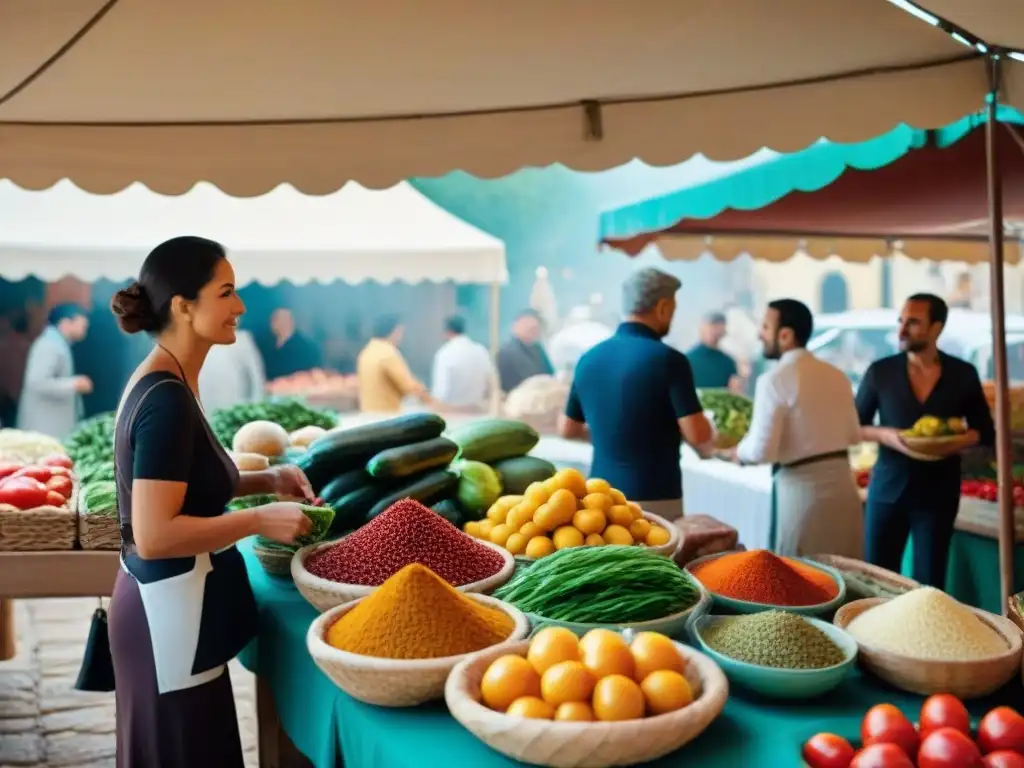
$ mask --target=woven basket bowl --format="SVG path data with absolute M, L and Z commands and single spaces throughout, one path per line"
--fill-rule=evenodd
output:
M 926 696 L 937 693 L 950 693 L 962 699 L 978 698 L 990 694 L 1003 686 L 1021 671 L 1022 644 L 1021 632 L 1011 620 L 968 606 L 986 624 L 1004 638 L 1007 647 L 1005 652 L 997 656 L 976 661 L 951 661 L 921 660 L 877 648 L 858 640 L 860 663 L 879 678 L 903 690 Z M 833 623 L 844 630 L 860 614 L 887 601 L 887 598 L 869 598 L 848 603 L 836 613 Z
M 859 590 L 846 578 L 847 574 L 869 578 L 899 592 L 911 591 L 920 587 L 919 583 L 909 578 L 888 570 L 860 560 L 832 554 L 815 554 L 808 557 L 809 560 L 834 568 L 843 574 L 847 589 L 847 599 L 851 602 L 855 599 L 866 599 L 872 595 L 854 594 Z
M 337 583 L 312 575 L 305 567 L 305 561 L 309 555 L 338 542 L 336 541 L 322 542 L 304 547 L 296 551 L 290 562 L 290 571 L 297 588 L 304 598 L 314 607 L 322 612 L 368 595 L 378 588 L 374 586 L 369 586 Z M 479 593 L 488 593 L 500 587 L 510 579 L 515 569 L 515 560 L 507 550 L 487 542 L 476 540 L 480 544 L 501 553 L 504 561 L 502 568 L 496 573 L 488 578 L 457 587 L 460 592 Z
M 284 578 L 291 578 L 291 563 L 294 553 L 290 550 L 267 547 L 255 542 L 252 546 L 252 551 L 265 572 L 271 575 Z
M 78 532 L 77 523 L 78 498 L 81 487 L 77 478 L 73 477 L 73 486 L 72 493 L 65 507 L 43 506 L 28 510 L 21 510 L 9 505 L 0 505 L 0 551 L 27 551 L 70 550 L 74 548 Z
M 676 647 L 687 660 L 686 675 L 694 689 L 695 701 L 687 707 L 667 714 L 632 721 L 583 723 L 514 718 L 492 710 L 481 703 L 480 685 L 483 675 L 490 663 L 500 656 L 510 652 L 525 656 L 529 646 L 527 641 L 504 648 L 492 648 L 471 656 L 453 669 L 445 689 L 445 699 L 450 711 L 456 720 L 490 747 L 511 758 L 532 764 L 557 768 L 593 768 L 630 765 L 654 760 L 678 749 L 698 736 L 721 712 L 728 697 L 728 681 L 718 665 L 703 653 L 676 642 Z
M 327 631 L 337 620 L 361 602 L 361 599 L 330 609 L 313 621 L 307 633 L 307 648 L 315 663 L 332 682 L 348 695 L 365 703 L 387 707 L 410 707 L 444 697 L 446 679 L 454 666 L 474 654 L 464 654 L 433 659 L 407 660 L 371 657 L 342 651 L 327 644 L 324 639 Z M 514 621 L 513 631 L 507 640 L 492 647 L 500 656 L 525 637 L 529 630 L 529 623 L 525 615 L 510 605 L 485 595 L 469 594 L 470 598 L 508 614 Z

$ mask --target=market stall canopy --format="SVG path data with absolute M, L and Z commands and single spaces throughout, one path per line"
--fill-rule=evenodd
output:
M 494 283 L 507 281 L 504 244 L 437 206 L 405 181 L 387 190 L 371 191 L 353 182 L 330 196 L 306 196 L 285 184 L 258 198 L 232 198 L 205 182 L 180 197 L 158 195 L 137 183 L 114 195 L 93 195 L 64 180 L 45 192 L 25 191 L 9 181 L 0 181 L 0 276 L 16 280 L 32 275 L 48 281 L 70 275 L 86 281 L 134 279 L 148 251 L 166 238 L 194 233 L 225 244 L 241 285 L 253 281 L 270 285 L 287 279 L 295 284 L 341 280 L 351 283 L 366 281 Z
M 653 165 L 675 164 L 699 152 L 722 161 L 746 156 L 763 146 L 790 153 L 824 136 L 847 143 L 878 135 L 901 122 L 923 128 L 937 127 L 981 107 L 988 88 L 984 55 L 885 0 L 634 0 L 521 0 L 509 3 L 449 0 L 364 3 L 317 0 L 0 0 L 0 175 L 28 188 L 43 189 L 66 177 L 91 192 L 112 193 L 137 180 L 162 193 L 179 194 L 203 179 L 236 196 L 258 195 L 285 181 L 310 194 L 327 194 L 353 178 L 375 189 L 415 176 L 435 176 L 458 168 L 484 178 L 557 162 L 579 170 L 604 170 L 637 157 Z M 1024 63 L 1007 63 L 1006 93 L 1017 94 Z
M 972 115 L 936 131 L 924 132 L 902 126 L 874 140 L 851 146 L 822 142 L 805 151 L 777 158 L 718 180 L 604 213 L 600 225 L 600 242 L 634 256 L 654 241 L 667 259 L 694 259 L 708 252 L 725 261 L 746 253 L 763 260 L 784 261 L 800 251 L 821 259 L 835 254 L 848 261 L 865 261 L 894 249 L 913 258 L 985 263 L 990 256 L 984 118 Z M 998 134 L 1004 189 L 1004 215 L 1007 231 L 1006 261 L 1014 263 L 1020 260 L 1020 238 L 1024 228 L 1024 120 L 1015 110 L 1001 109 Z
M 915 0 L 915 5 L 941 18 L 954 24 L 990 45 L 1024 52 L 1024 16 L 1021 12 L 1021 4 L 1016 0 Z

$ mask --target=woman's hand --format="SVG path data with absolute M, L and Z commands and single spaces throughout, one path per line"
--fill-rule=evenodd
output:
M 309 533 L 312 528 L 312 523 L 296 502 L 275 502 L 253 508 L 256 524 L 256 534 L 285 545 L 292 545 L 296 538 Z
M 310 503 L 314 502 L 315 496 L 310 483 L 303 472 L 297 466 L 284 464 L 270 468 L 271 484 L 271 493 L 280 497 L 300 498 Z

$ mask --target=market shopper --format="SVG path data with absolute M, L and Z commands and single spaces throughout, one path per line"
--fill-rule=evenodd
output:
M 269 351 L 265 363 L 267 377 L 271 380 L 322 367 L 322 352 L 313 341 L 297 329 L 295 318 L 291 310 L 280 306 L 271 314 L 270 325 L 274 340 L 273 348 Z
M 543 327 L 541 316 L 535 309 L 524 309 L 516 318 L 512 328 L 513 337 L 500 347 L 497 357 L 497 364 L 502 392 L 511 392 L 527 379 L 542 374 L 550 375 L 554 373 L 554 369 L 541 341 Z
M 496 371 L 487 348 L 467 336 L 465 318 L 456 315 L 445 319 L 444 332 L 446 340 L 434 355 L 431 392 L 434 399 L 445 406 L 461 409 L 484 410 L 488 398 L 496 385 Z
M 713 433 L 696 393 L 690 366 L 684 354 L 662 342 L 670 329 L 676 306 L 676 294 L 682 285 L 676 277 L 649 267 L 633 274 L 623 286 L 623 311 L 627 318 L 612 337 L 594 346 L 580 358 L 560 428 L 562 436 L 572 439 L 590 439 L 595 450 L 591 473 L 604 478 L 648 511 L 673 521 L 683 515 L 680 439 L 707 453 Z
M 864 440 L 879 442 L 879 455 L 871 474 L 866 511 L 866 548 L 868 561 L 899 573 L 908 537 L 913 534 L 913 579 L 923 584 L 944 588 L 949 549 L 960 500 L 960 457 L 955 453 L 939 461 L 916 461 L 899 435 L 901 430 L 908 429 L 923 416 L 966 419 L 970 442 L 994 446 L 994 425 L 977 370 L 969 363 L 938 350 L 937 342 L 948 316 L 947 302 L 932 294 L 915 294 L 903 306 L 899 321 L 900 353 L 877 361 L 868 368 L 858 390 L 856 401 Z
M 720 348 L 720 344 L 727 334 L 726 316 L 720 312 L 712 312 L 705 316 L 699 330 L 699 343 L 685 353 L 693 371 L 696 388 L 730 389 L 736 392 L 742 392 L 742 383 L 735 360 Z
M 237 318 L 245 311 L 234 285 L 234 273 L 221 245 L 198 237 L 179 237 L 161 244 L 148 255 L 137 282 L 115 294 L 111 306 L 124 332 L 147 332 L 156 339 L 154 349 L 133 373 L 118 410 L 115 435 L 117 492 L 122 541 L 122 566 L 116 578 L 109 614 L 109 639 L 116 681 L 117 763 L 118 768 L 242 768 L 243 758 L 227 664 L 256 634 L 257 608 L 236 542 L 255 533 L 288 545 L 311 527 L 298 504 L 281 502 L 225 514 L 229 499 L 252 494 L 274 494 L 312 498 L 308 481 L 296 467 L 280 467 L 260 472 L 238 472 L 208 426 L 197 397 L 199 373 L 211 346 L 235 342 Z
M 91 393 L 94 385 L 89 377 L 75 374 L 71 345 L 83 341 L 88 331 L 88 317 L 86 311 L 76 304 L 68 303 L 54 306 L 49 313 L 47 326 L 31 346 L 25 366 L 24 380 L 18 410 L 17 425 L 19 429 L 38 432 L 60 439 L 71 433 L 83 413 L 82 396 Z
M 864 531 L 862 506 L 850 467 L 848 449 L 860 442 L 860 426 L 849 381 L 839 369 L 817 358 L 805 348 L 813 330 L 813 318 L 808 306 L 790 298 L 769 302 L 761 330 L 764 359 L 780 361 L 777 366 L 760 377 L 756 382 L 752 420 L 747 436 L 725 456 L 744 464 L 773 464 L 773 520 L 772 549 L 783 556 L 805 556 L 817 553 L 831 553 L 860 559 L 863 555 Z
M 403 398 L 414 397 L 427 405 L 437 405 L 426 388 L 411 372 L 399 348 L 404 332 L 399 316 L 390 314 L 378 317 L 373 326 L 372 337 L 357 357 L 356 372 L 358 382 L 360 410 L 365 413 L 396 413 L 401 410 Z

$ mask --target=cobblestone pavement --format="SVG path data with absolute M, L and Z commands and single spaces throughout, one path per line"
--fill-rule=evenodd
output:
M 83 693 L 73 689 L 96 603 L 95 599 L 48 599 L 16 602 L 15 616 L 19 639 L 17 656 L 0 664 L 0 768 L 51 766 L 63 768 L 114 768 L 114 694 Z M 247 768 L 257 768 L 257 732 L 255 712 L 255 686 L 253 676 L 234 661 L 231 671 Z

